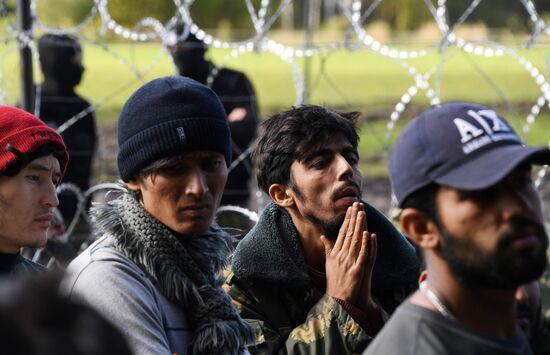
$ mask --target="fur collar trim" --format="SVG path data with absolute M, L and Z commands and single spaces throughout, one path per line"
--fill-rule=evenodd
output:
M 223 280 L 222 273 L 232 246 L 232 239 L 228 234 L 215 227 L 211 227 L 206 234 L 198 236 L 178 235 L 150 215 L 140 204 L 130 192 L 126 191 L 117 199 L 93 209 L 92 214 L 99 232 L 110 235 L 114 242 L 114 246 L 145 271 L 156 283 L 160 291 L 168 298 L 181 303 L 187 314 L 188 321 L 193 330 L 188 351 L 193 354 L 242 354 L 246 344 L 254 343 L 254 333 L 248 324 L 241 319 L 232 304 L 230 298 L 221 287 Z

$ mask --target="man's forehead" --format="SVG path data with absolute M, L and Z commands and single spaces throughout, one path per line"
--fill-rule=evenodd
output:
M 315 143 L 304 149 L 302 154 L 304 159 L 308 157 L 322 155 L 331 152 L 352 152 L 357 153 L 357 149 L 352 146 L 351 142 L 347 138 L 342 135 L 339 135 L 335 137 L 324 141 L 320 141 Z
M 24 169 L 49 171 L 53 171 L 55 174 L 60 175 L 61 173 L 60 164 L 58 159 L 51 154 L 46 156 L 34 159 L 28 164 L 24 168 Z

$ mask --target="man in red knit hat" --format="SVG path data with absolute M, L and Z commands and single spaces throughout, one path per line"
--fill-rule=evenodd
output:
M 42 269 L 43 267 L 21 256 L 19 251 L 23 247 L 43 247 L 47 240 L 47 233 L 52 221 L 54 208 L 59 204 L 55 190 L 65 170 L 69 159 L 66 147 L 60 135 L 54 130 L 45 125 L 40 119 L 22 110 L 7 106 L 0 106 L 0 276 L 11 275 L 32 270 Z

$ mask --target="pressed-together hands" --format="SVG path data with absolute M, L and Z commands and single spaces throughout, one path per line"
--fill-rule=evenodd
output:
M 321 236 L 325 249 L 326 257 L 325 266 L 327 282 L 326 292 L 329 296 L 346 301 L 365 311 L 370 311 L 377 307 L 371 298 L 371 278 L 376 257 L 377 243 L 376 235 L 368 233 L 366 223 L 366 215 L 362 203 L 355 202 L 347 211 L 336 241 L 332 243 L 327 237 Z

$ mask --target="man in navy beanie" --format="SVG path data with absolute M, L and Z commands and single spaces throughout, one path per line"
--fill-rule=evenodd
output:
M 233 242 L 228 235 L 211 224 L 220 202 L 227 176 L 227 168 L 231 161 L 231 137 L 226 114 L 216 94 L 204 85 L 186 77 L 166 77 L 151 81 L 136 91 L 128 100 L 121 111 L 118 124 L 118 166 L 124 192 L 117 199 L 92 209 L 96 234 L 101 237 L 68 266 L 64 287 L 69 295 L 92 306 L 118 326 L 126 336 L 135 354 L 242 354 L 254 337 L 250 327 L 241 319 L 221 287 L 219 276 L 225 265 Z

